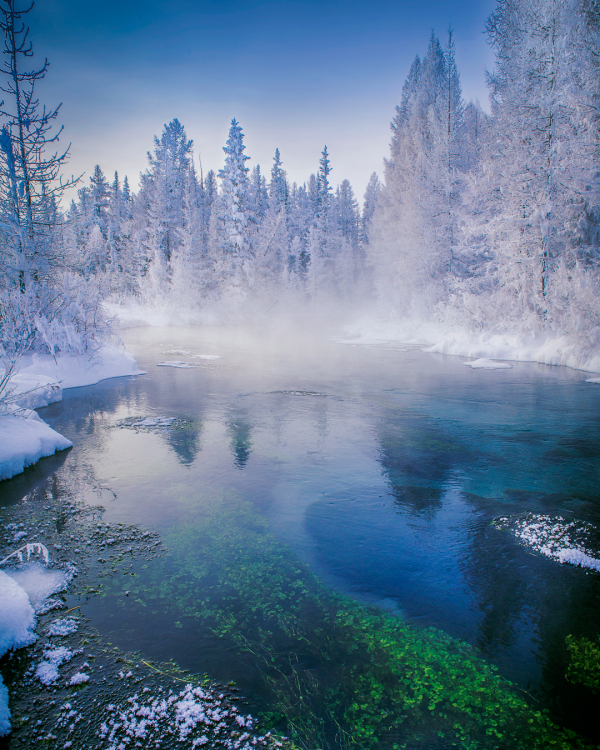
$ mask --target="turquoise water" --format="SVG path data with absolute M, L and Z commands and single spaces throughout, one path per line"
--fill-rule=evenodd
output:
M 144 525 L 168 536 L 175 527 L 193 523 L 209 498 L 228 495 L 248 500 L 268 520 L 271 530 L 331 588 L 426 627 L 435 626 L 472 644 L 535 702 L 550 709 L 558 720 L 593 738 L 595 734 L 591 697 L 564 680 L 567 655 L 563 640 L 567 634 L 595 636 L 600 622 L 600 576 L 537 556 L 489 523 L 498 516 L 536 512 L 600 524 L 600 386 L 585 383 L 586 373 L 529 363 L 515 363 L 511 370 L 483 371 L 464 367 L 464 358 L 435 355 L 402 345 L 356 346 L 298 333 L 274 338 L 251 328 L 132 329 L 124 332 L 125 344 L 148 374 L 65 391 L 64 400 L 40 412 L 44 419 L 75 443 L 61 466 L 49 465 L 61 490 L 106 507 L 106 520 Z M 86 611 L 96 625 L 123 648 L 139 647 L 152 658 L 174 658 L 187 668 L 211 673 L 223 680 L 235 679 L 244 690 L 261 693 L 256 665 L 207 632 L 199 635 L 187 621 L 174 633 L 168 616 L 147 617 L 132 603 L 117 609 L 92 599 Z M 4 483 L 5 498 L 23 495 L 22 479 Z M 187 369 L 155 366 L 166 360 L 180 360 L 195 366 Z M 144 418 L 175 418 L 171 425 L 141 425 Z

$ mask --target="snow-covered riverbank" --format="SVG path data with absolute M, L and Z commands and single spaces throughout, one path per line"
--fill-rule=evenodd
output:
M 575 341 L 555 331 L 545 331 L 513 333 L 493 330 L 476 332 L 431 322 L 423 322 L 406 320 L 384 321 L 371 318 L 364 318 L 344 328 L 349 338 L 348 343 L 359 344 L 371 344 L 389 342 L 399 342 L 419 346 L 427 351 L 458 356 L 499 360 L 538 362 L 542 364 L 565 366 L 587 372 L 600 372 L 600 345 L 590 340 Z
M 52 749 L 95 747 L 105 750 L 145 745 L 168 748 L 176 745 L 187 750 L 203 747 L 245 750 L 293 750 L 292 743 L 269 732 L 259 732 L 257 721 L 234 685 L 219 685 L 208 678 L 181 671 L 175 663 L 157 664 L 137 653 L 129 654 L 102 639 L 85 616 L 85 605 L 90 597 L 102 595 L 104 584 L 114 577 L 138 573 L 141 566 L 165 552 L 158 534 L 137 527 L 102 522 L 102 509 L 65 499 L 50 499 L 42 488 L 11 507 L 0 509 L 0 608 L 0 655 L 9 652 L 3 661 L 4 685 L 0 676 L 0 737 L 11 733 L 11 746 L 33 747 L 39 744 Z M 14 549 L 27 540 L 29 544 L 16 555 Z
M 4 409 L 0 410 L 0 480 L 8 479 L 22 472 L 42 458 L 71 447 L 72 443 L 47 425 L 34 410 L 62 400 L 62 389 L 90 385 L 109 378 L 141 374 L 133 357 L 118 347 L 105 347 L 91 357 L 81 356 L 52 357 L 48 355 L 31 354 L 22 359 L 17 373 L 13 376 L 8 387 L 9 395 Z

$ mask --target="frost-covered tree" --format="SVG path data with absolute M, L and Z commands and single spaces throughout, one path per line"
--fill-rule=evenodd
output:
M 138 198 L 144 213 L 144 225 L 141 231 L 141 243 L 146 256 L 147 272 L 146 293 L 150 301 L 163 300 L 168 295 L 173 270 L 171 264 L 172 258 L 177 254 L 181 241 L 181 231 L 184 226 L 184 186 L 189 173 L 192 156 L 192 141 L 188 140 L 184 129 L 179 120 L 175 119 L 165 126 L 160 138 L 155 137 L 154 154 L 148 153 L 149 169 L 142 175 L 140 192 Z
M 283 168 L 279 150 L 278 147 L 275 151 L 274 162 L 271 171 L 271 180 L 269 184 L 269 196 L 272 207 L 279 207 L 288 203 L 289 197 L 289 188 L 286 176 L 286 172 Z
M 490 188 L 486 193 L 490 243 L 494 253 L 496 286 L 504 288 L 507 311 L 515 320 L 525 316 L 550 322 L 555 316 L 555 305 L 564 306 L 566 297 L 575 299 L 576 283 L 569 290 L 568 278 L 587 276 L 591 284 L 597 274 L 598 248 L 598 222 L 600 211 L 598 170 L 600 73 L 598 63 L 599 33 L 597 15 L 587 1 L 547 0 L 501 0 L 488 22 L 487 30 L 496 53 L 496 69 L 489 75 L 493 107 L 493 123 L 489 153 Z
M 19 9 L 15 0 L 0 0 L 0 28 L 4 35 L 1 88 L 5 95 L 0 111 L 2 122 L 0 133 L 0 311 L 2 338 L 0 345 L 4 353 L 33 347 L 53 353 L 86 351 L 96 346 L 106 331 L 100 308 L 100 291 L 93 281 L 85 279 L 69 266 L 62 234 L 64 225 L 57 205 L 66 188 L 75 184 L 77 180 L 62 181 L 60 173 L 68 158 L 68 149 L 56 150 L 62 128 L 54 128 L 60 106 L 50 110 L 40 104 L 35 87 L 49 71 L 47 59 L 41 67 L 29 68 L 29 60 L 33 53 L 24 16 L 33 8 Z
M 254 250 L 250 241 L 250 232 L 251 216 L 248 204 L 249 180 L 246 162 L 250 158 L 244 154 L 245 148 L 242 129 L 234 117 L 232 121 L 225 147 L 225 163 L 218 176 L 221 180 L 221 192 L 214 205 L 211 221 L 211 240 L 216 259 L 216 269 L 219 284 L 228 303 L 237 308 L 246 298 L 248 290 L 252 285 L 254 274 Z
M 389 158 L 385 163 L 385 183 L 372 218 L 369 258 L 374 270 L 374 282 L 385 307 L 405 314 L 426 315 L 433 305 L 445 296 L 448 277 L 453 273 L 453 248 L 456 233 L 457 179 L 459 137 L 462 127 L 462 103 L 451 35 L 446 53 L 432 32 L 426 58 L 415 57 L 403 87 L 401 103 L 392 122 L 392 139 Z

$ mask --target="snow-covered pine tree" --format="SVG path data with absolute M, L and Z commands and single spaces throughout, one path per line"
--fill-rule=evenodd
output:
M 363 208 L 361 213 L 359 235 L 359 240 L 362 246 L 369 244 L 369 236 L 371 223 L 382 187 L 377 173 L 373 172 L 370 177 L 363 199 Z
M 153 154 L 148 153 L 149 169 L 142 175 L 140 192 L 137 198 L 143 211 L 137 213 L 144 223 L 140 233 L 141 243 L 147 259 L 148 269 L 146 273 L 145 292 L 148 302 L 155 304 L 164 300 L 169 292 L 172 273 L 171 260 L 177 254 L 181 241 L 181 231 L 185 224 L 183 195 L 185 182 L 188 176 L 192 157 L 192 141 L 188 140 L 184 128 L 178 120 L 174 118 L 164 129 L 160 139 L 155 137 L 155 146 Z
M 277 299 L 289 284 L 290 276 L 295 267 L 295 258 L 290 258 L 290 245 L 288 235 L 288 208 L 289 190 L 285 173 L 283 169 L 279 149 L 276 149 L 271 174 L 271 179 L 269 184 L 268 207 L 261 226 L 257 243 L 256 258 L 258 282 L 267 305 L 272 303 L 273 298 Z
M 234 117 L 232 121 L 225 147 L 225 163 L 218 175 L 221 180 L 221 192 L 214 204 L 211 220 L 211 241 L 216 259 L 216 270 L 218 282 L 226 305 L 234 316 L 238 313 L 253 284 L 254 276 L 254 249 L 250 242 L 250 231 L 251 217 L 248 205 L 248 192 L 249 186 L 247 161 L 249 157 L 244 154 L 245 148 L 242 128 Z
M 182 194 L 182 223 L 179 229 L 179 238 L 171 260 L 172 276 L 172 281 L 169 300 L 178 312 L 195 312 L 201 303 L 202 290 L 203 253 L 204 255 L 201 205 L 202 195 L 193 164 L 190 164 L 184 179 Z

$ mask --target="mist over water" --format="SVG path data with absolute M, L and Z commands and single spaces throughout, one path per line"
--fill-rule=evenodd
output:
M 368 346 L 338 343 L 340 334 L 320 319 L 314 326 L 146 328 L 123 330 L 125 345 L 148 374 L 65 391 L 64 400 L 43 410 L 43 418 L 76 445 L 57 472 L 58 485 L 106 508 L 106 521 L 140 524 L 160 533 L 176 550 L 181 529 L 192 529 L 217 497 L 249 502 L 279 539 L 331 588 L 424 627 L 435 626 L 474 645 L 479 652 L 562 721 L 589 735 L 590 708 L 577 688 L 565 681 L 567 634 L 595 636 L 598 621 L 598 576 L 532 553 L 508 534 L 489 525 L 497 516 L 543 513 L 600 525 L 597 486 L 600 464 L 598 393 L 579 371 L 519 362 L 511 370 L 483 371 L 464 367 L 464 359 L 426 353 L 415 347 L 395 344 Z M 141 649 L 153 659 L 175 658 L 182 666 L 234 680 L 260 703 L 259 677 L 252 659 L 184 620 L 176 631 L 168 615 L 149 616 L 133 602 L 110 605 L 92 599 L 84 611 L 120 646 Z M 165 572 L 176 563 L 166 560 Z

